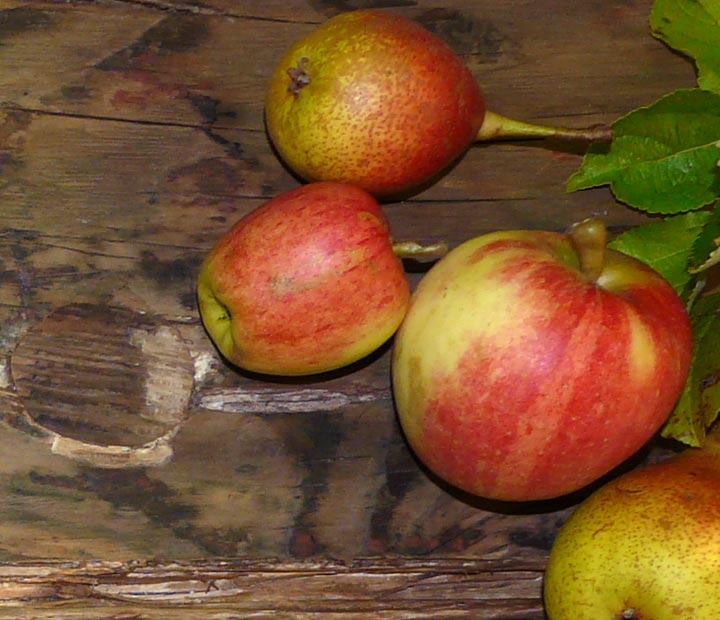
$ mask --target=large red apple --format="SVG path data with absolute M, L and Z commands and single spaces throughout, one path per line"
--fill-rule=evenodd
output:
M 278 375 L 302 375 L 323 372 L 347 365 L 367 355 L 384 343 L 397 329 L 405 313 L 409 297 L 409 285 L 401 263 L 394 252 L 388 223 L 377 201 L 363 190 L 343 183 L 325 182 L 305 185 L 274 198 L 245 216 L 223 236 L 205 259 L 198 278 L 198 297 L 201 316 L 209 335 L 226 358 L 238 366 L 253 371 Z
M 454 248 L 429 271 L 413 294 L 406 317 L 396 337 L 393 358 L 393 387 L 401 424 L 414 451 L 433 472 L 453 485 L 474 494 L 500 500 L 536 500 L 557 497 L 584 487 L 627 459 L 653 436 L 669 415 L 683 387 L 691 360 L 692 334 L 685 307 L 669 283 L 643 263 L 605 247 L 605 228 L 597 221 L 580 223 L 570 234 L 538 231 L 504 231 L 481 236 Z

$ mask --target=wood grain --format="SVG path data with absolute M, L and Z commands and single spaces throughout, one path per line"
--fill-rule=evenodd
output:
M 229 561 L 182 563 L 141 563 L 122 565 L 98 562 L 84 565 L 75 563 L 49 563 L 0 571 L 0 601 L 33 600 L 33 618 L 86 618 L 88 613 L 103 619 L 160 619 L 202 613 L 206 617 L 229 618 L 343 618 L 358 619 L 370 617 L 396 620 L 414 618 L 463 619 L 540 619 L 544 616 L 537 602 L 537 566 L 506 568 L 498 564 L 468 560 L 444 560 L 382 559 L 356 561 L 350 564 L 331 561 L 296 563 L 284 561 Z M 23 617 L 23 611 L 7 606 L 3 618 Z
M 541 573 L 556 530 L 584 494 L 533 505 L 504 505 L 466 496 L 438 481 L 414 459 L 398 427 L 389 386 L 389 346 L 346 370 L 310 379 L 271 379 L 242 372 L 221 360 L 202 329 L 195 302 L 195 276 L 205 254 L 232 223 L 268 199 L 300 183 L 278 160 L 265 135 L 262 110 L 266 81 L 288 44 L 327 18 L 342 11 L 374 6 L 406 14 L 444 38 L 476 74 L 492 110 L 527 120 L 576 126 L 612 120 L 696 79 L 691 64 L 649 36 L 650 0 L 466 2 L 459 0 L 268 0 L 261 2 L 155 0 L 62 2 L 0 0 L 0 451 L 0 618 L 229 618 L 542 619 Z M 396 238 L 457 243 L 482 232 L 509 227 L 561 229 L 591 214 L 602 214 L 613 231 L 647 220 L 614 200 L 606 187 L 568 195 L 563 183 L 581 162 L 578 148 L 541 141 L 475 145 L 437 184 L 405 201 L 385 205 Z M 408 264 L 409 278 L 416 284 L 426 266 Z M 644 451 L 627 468 L 654 456 Z

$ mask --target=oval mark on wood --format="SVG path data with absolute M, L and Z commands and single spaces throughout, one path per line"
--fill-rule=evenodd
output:
M 10 359 L 11 375 L 19 401 L 32 422 L 49 432 L 54 452 L 102 467 L 122 467 L 159 465 L 168 461 L 172 453 L 170 442 L 185 418 L 194 380 L 194 365 L 189 351 L 176 330 L 155 317 L 124 309 L 87 304 L 73 304 L 59 308 L 27 332 L 19 342 Z

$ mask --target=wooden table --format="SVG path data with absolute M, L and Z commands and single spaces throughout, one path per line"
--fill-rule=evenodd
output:
M 388 384 L 388 346 L 356 367 L 318 380 L 272 380 L 238 373 L 220 359 L 201 328 L 194 296 L 194 281 L 200 261 L 231 222 L 297 182 L 275 158 L 263 129 L 262 102 L 269 74 L 288 44 L 336 12 L 378 4 L 414 18 L 444 38 L 464 58 L 485 89 L 491 109 L 527 120 L 578 126 L 610 121 L 676 88 L 694 85 L 693 66 L 649 36 L 650 0 L 435 1 L 269 0 L 0 1 L 0 484 L 0 618 L 183 618 L 364 619 L 542 619 L 542 571 L 555 532 L 583 494 L 538 505 L 502 505 L 462 495 L 435 480 L 415 462 L 398 429 Z M 555 144 L 523 142 L 474 146 L 454 169 L 424 193 L 386 207 L 396 239 L 446 240 L 452 245 L 489 230 L 512 227 L 563 229 L 590 214 L 602 214 L 613 230 L 639 223 L 644 217 L 615 202 L 607 188 L 567 195 L 563 183 L 581 162 L 578 151 Z

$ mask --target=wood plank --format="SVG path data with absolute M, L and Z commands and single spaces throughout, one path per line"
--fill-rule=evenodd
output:
M 544 616 L 537 602 L 540 580 L 538 566 L 504 568 L 501 563 L 489 563 L 470 559 L 429 561 L 410 558 L 356 560 L 350 564 L 333 561 L 293 563 L 280 561 L 246 562 L 233 560 L 216 562 L 111 564 L 98 562 L 84 565 L 75 563 L 26 565 L 0 571 L 0 600 L 22 602 L 22 607 L 3 607 L 3 618 L 30 618 L 24 604 L 32 601 L 32 618 L 82 618 L 91 612 L 95 618 L 160 619 L 203 613 L 205 617 L 242 618 L 347 618 L 353 620 L 369 617 L 396 620 L 412 618 L 534 620 Z
M 405 444 L 392 407 L 387 351 L 345 372 L 333 373 L 314 383 L 301 379 L 272 379 L 242 374 L 222 364 L 194 322 L 156 323 L 160 319 L 111 308 L 80 306 L 63 307 L 22 335 L 7 365 L 0 403 L 5 414 L 0 440 L 6 453 L 22 452 L 0 469 L 0 493 L 10 500 L 0 506 L 4 558 L 83 557 L 111 560 L 229 556 L 314 558 L 329 557 L 345 559 L 378 555 L 459 556 L 503 560 L 545 557 L 555 530 L 584 493 L 554 501 L 515 505 L 482 500 L 449 488 L 417 463 Z M 88 378 L 90 363 L 102 358 L 138 377 L 137 387 L 127 395 L 134 408 L 119 407 Z M 72 385 L 72 397 L 49 417 L 43 394 Z M 115 395 L 126 385 L 126 373 L 105 374 L 106 361 L 98 371 L 108 394 Z M 103 337 L 94 343 L 84 336 L 94 330 L 126 343 L 107 355 L 108 344 Z M 69 355 L 64 362 L 55 352 L 64 344 Z M 36 392 L 28 387 L 33 373 L 37 378 Z M 98 327 L 99 316 L 112 322 Z M 183 381 L 192 374 L 192 389 Z
M 389 382 L 389 343 L 371 357 L 343 371 L 306 379 L 269 378 L 242 372 L 221 360 L 202 328 L 195 300 L 195 276 L 205 254 L 233 222 L 270 198 L 300 183 L 278 160 L 263 129 L 263 99 L 268 78 L 285 47 L 328 17 L 363 5 L 405 13 L 446 39 L 478 78 L 493 110 L 528 120 L 573 125 L 607 122 L 678 87 L 695 84 L 693 66 L 649 35 L 650 0 L 579 3 L 568 0 L 469 2 L 461 0 L 333 0 L 248 2 L 163 0 L 67 2 L 0 0 L 0 451 L 0 618 L 194 618 L 201 614 L 219 618 L 542 619 L 541 577 L 556 529 L 585 494 L 529 505 L 507 505 L 467 496 L 435 479 L 414 459 L 397 424 Z M 647 219 L 615 201 L 606 187 L 567 195 L 563 184 L 581 162 L 578 148 L 540 141 L 474 145 L 438 183 L 404 202 L 385 205 L 395 238 L 460 243 L 472 235 L 509 227 L 561 229 L 589 215 L 602 214 L 614 232 Z M 627 464 L 627 468 L 663 453 L 655 446 Z M 413 286 L 428 266 L 407 264 Z

